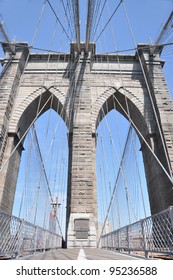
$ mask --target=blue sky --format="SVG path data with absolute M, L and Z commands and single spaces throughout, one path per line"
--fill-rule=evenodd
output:
M 135 37 L 137 43 L 154 42 L 159 34 L 162 25 L 167 18 L 171 10 L 172 4 L 172 0 L 126 0 L 125 2 Z M 43 4 L 44 0 L 18 0 L 14 1 L 8 0 L 0 0 L 0 15 L 5 25 L 8 36 L 12 40 L 29 42 L 31 44 Z M 34 45 L 37 47 L 48 48 L 50 43 L 50 39 L 55 21 L 55 17 L 47 3 L 46 5 L 43 16 L 37 36 L 36 40 Z M 117 33 L 117 41 L 119 45 L 119 48 L 130 48 L 134 46 L 130 38 L 127 28 L 127 24 L 122 12 L 122 8 L 121 7 L 114 17 L 114 27 Z M 86 0 L 80 0 L 81 10 L 81 40 L 83 41 L 85 37 L 84 33 L 86 21 Z M 100 24 L 104 24 L 109 16 L 109 10 L 112 12 L 119 2 L 118 0 L 109 0 L 108 8 L 105 9 L 104 17 Z M 59 5 L 61 1 L 51 0 L 52 5 L 58 13 Z M 64 24 L 63 16 L 64 17 L 62 6 L 61 9 L 61 14 L 58 15 Z M 59 26 L 59 31 L 57 28 L 57 39 L 62 31 Z M 113 48 L 110 44 L 107 51 L 113 50 Z M 110 34 L 110 28 L 107 29 Z M 66 48 L 65 44 L 62 48 Z
M 38 48 L 52 49 L 56 51 L 69 51 L 69 41 L 63 33 L 59 24 L 57 24 L 55 37 L 52 44 L 51 43 L 53 30 L 55 26 L 55 18 L 48 4 L 45 5 L 42 18 L 38 30 L 36 31 L 44 0 L 17 0 L 13 1 L 9 0 L 0 0 L 0 17 L 3 22 L 4 20 L 4 27 L 10 40 L 21 42 L 28 42 L 28 44 Z M 139 43 L 155 42 L 161 30 L 173 7 L 173 0 L 125 0 L 124 2 L 126 7 L 136 42 Z M 122 50 L 135 47 L 132 39 L 122 6 L 120 8 L 113 18 L 112 23 L 108 25 L 104 33 L 98 41 L 97 44 L 97 52 L 110 52 L 116 49 Z M 94 39 L 96 39 L 99 32 L 103 28 L 109 17 L 119 2 L 119 0 L 108 0 L 100 24 Z M 80 4 L 81 41 L 85 41 L 85 34 L 87 3 L 87 0 L 79 0 Z M 61 4 L 61 1 L 51 0 L 51 3 L 65 27 L 68 31 L 67 23 L 64 19 L 64 11 Z M 168 56 L 165 58 L 170 62 L 166 64 L 165 69 L 170 86 L 171 88 L 173 85 L 170 75 L 172 64 Z M 112 35 L 112 24 L 115 35 L 115 40 L 111 39 Z M 0 56 L 3 56 L 1 49 Z M 102 0 L 102 6 L 104 1 Z
M 29 46 L 33 46 L 34 48 L 49 49 L 59 52 L 69 52 L 69 40 L 58 23 L 56 25 L 56 18 L 47 2 L 45 5 L 40 22 L 39 20 L 43 5 L 44 0 L 14 0 L 0 0 L 0 18 L 4 23 L 4 27 L 8 36 L 11 41 L 22 42 L 28 42 Z M 173 1 L 169 0 L 125 0 L 124 2 L 127 10 L 131 26 L 136 43 L 154 43 L 158 36 L 173 7 Z M 135 47 L 125 14 L 122 6 L 121 6 L 104 32 L 97 41 L 96 49 L 98 53 L 105 52 L 113 52 L 116 50 L 123 50 L 132 49 Z M 115 8 L 118 4 L 120 0 L 108 0 L 102 17 L 93 41 L 97 39 Z M 62 6 L 62 1 L 52 0 L 50 1 L 65 29 L 70 34 L 67 21 L 65 19 L 64 12 Z M 85 41 L 85 34 L 87 1 L 80 0 L 81 41 Z M 173 65 L 171 61 L 172 57 L 163 55 L 163 59 L 166 59 L 164 69 L 170 89 L 173 88 L 172 73 L 172 69 Z M 36 126 L 38 129 L 38 138 L 43 139 L 44 124 L 48 122 L 49 112 L 44 117 L 37 122 Z M 124 141 L 128 125 L 119 115 L 120 127 L 123 127 L 123 133 L 121 133 L 121 141 Z M 61 122 L 58 134 L 62 137 L 68 132 Z M 101 129 L 105 130 L 105 141 L 108 141 L 109 135 L 104 121 Z M 51 136 L 56 128 L 56 123 L 60 121 L 58 117 L 55 117 L 52 111 L 53 118 L 56 122 L 52 127 Z M 108 116 L 108 121 L 115 117 L 113 113 Z M 67 152 L 63 157 L 67 166 Z M 117 174 L 111 175 L 111 180 L 114 181 Z M 2 50 L 0 50 L 0 57 L 4 56 Z M 64 183 L 66 179 L 67 173 L 64 173 Z M 39 50 L 32 49 L 31 52 L 38 52 Z M 64 198 L 64 192 L 62 189 L 61 194 Z M 48 146 L 42 150 L 49 150 Z M 16 205 L 20 205 L 16 198 Z M 115 128 L 111 128 L 112 134 Z M 50 139 L 47 145 L 50 145 L 51 141 Z M 47 161 L 50 166 L 50 159 Z M 118 136 L 114 135 L 115 140 Z M 1 36 L 0 40 L 4 40 Z M 113 170 L 109 172 L 113 174 Z M 101 216 L 98 217 L 101 221 Z M 60 195 L 58 192 L 56 195 Z

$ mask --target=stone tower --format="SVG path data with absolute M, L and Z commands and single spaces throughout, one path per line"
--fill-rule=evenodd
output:
M 173 205 L 172 173 L 173 167 L 173 104 L 162 71 L 163 62 L 159 58 L 160 48 L 154 48 L 150 45 L 138 45 L 138 55 L 96 54 L 95 44 L 91 43 L 86 54 L 85 44 L 81 44 L 81 54 L 77 52 L 76 44 L 71 44 L 70 53 L 64 54 L 30 54 L 27 43 L 16 43 L 15 48 L 15 53 L 11 55 L 8 44 L 3 44 L 5 55 L 3 62 L 3 74 L 0 81 L 0 154 L 1 165 L 0 178 L 0 210 L 11 214 L 13 206 L 14 197 L 24 138 L 30 126 L 38 117 L 51 107 L 63 118 L 68 128 L 69 153 L 66 234 L 68 247 L 82 246 L 95 247 L 97 242 L 97 206 L 95 168 L 96 128 L 106 113 L 115 108 L 132 123 L 138 134 L 141 144 L 148 189 L 151 210 L 152 214 L 157 213 Z

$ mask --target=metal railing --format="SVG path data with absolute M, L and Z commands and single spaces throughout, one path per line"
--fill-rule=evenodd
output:
M 137 222 L 114 231 L 104 235 L 101 238 L 101 248 L 120 251 L 127 252 L 127 253 L 142 252 L 147 258 L 149 253 L 166 254 L 173 255 L 173 205 L 166 210 L 155 215 L 148 217 Z
M 19 255 L 24 255 L 29 253 L 33 253 L 37 251 L 43 251 L 51 249 L 60 248 L 62 247 L 62 236 L 51 232 L 38 226 L 36 226 L 26 221 L 16 217 L 8 215 L 4 213 L 0 213 L 0 255 L 1 257 L 5 256 L 10 255 L 11 257 Z

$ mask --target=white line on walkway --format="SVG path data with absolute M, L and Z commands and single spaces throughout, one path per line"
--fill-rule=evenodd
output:
M 81 248 L 79 252 L 77 260 L 86 260 L 87 259 L 85 253 L 83 249 Z

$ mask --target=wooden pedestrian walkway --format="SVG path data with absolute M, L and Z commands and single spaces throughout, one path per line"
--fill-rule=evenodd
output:
M 138 258 L 124 254 L 119 253 L 101 249 L 81 248 L 73 248 L 69 249 L 61 249 L 53 250 L 41 253 L 39 253 L 29 256 L 22 257 L 22 259 L 31 260 L 133 260 L 138 259 Z

